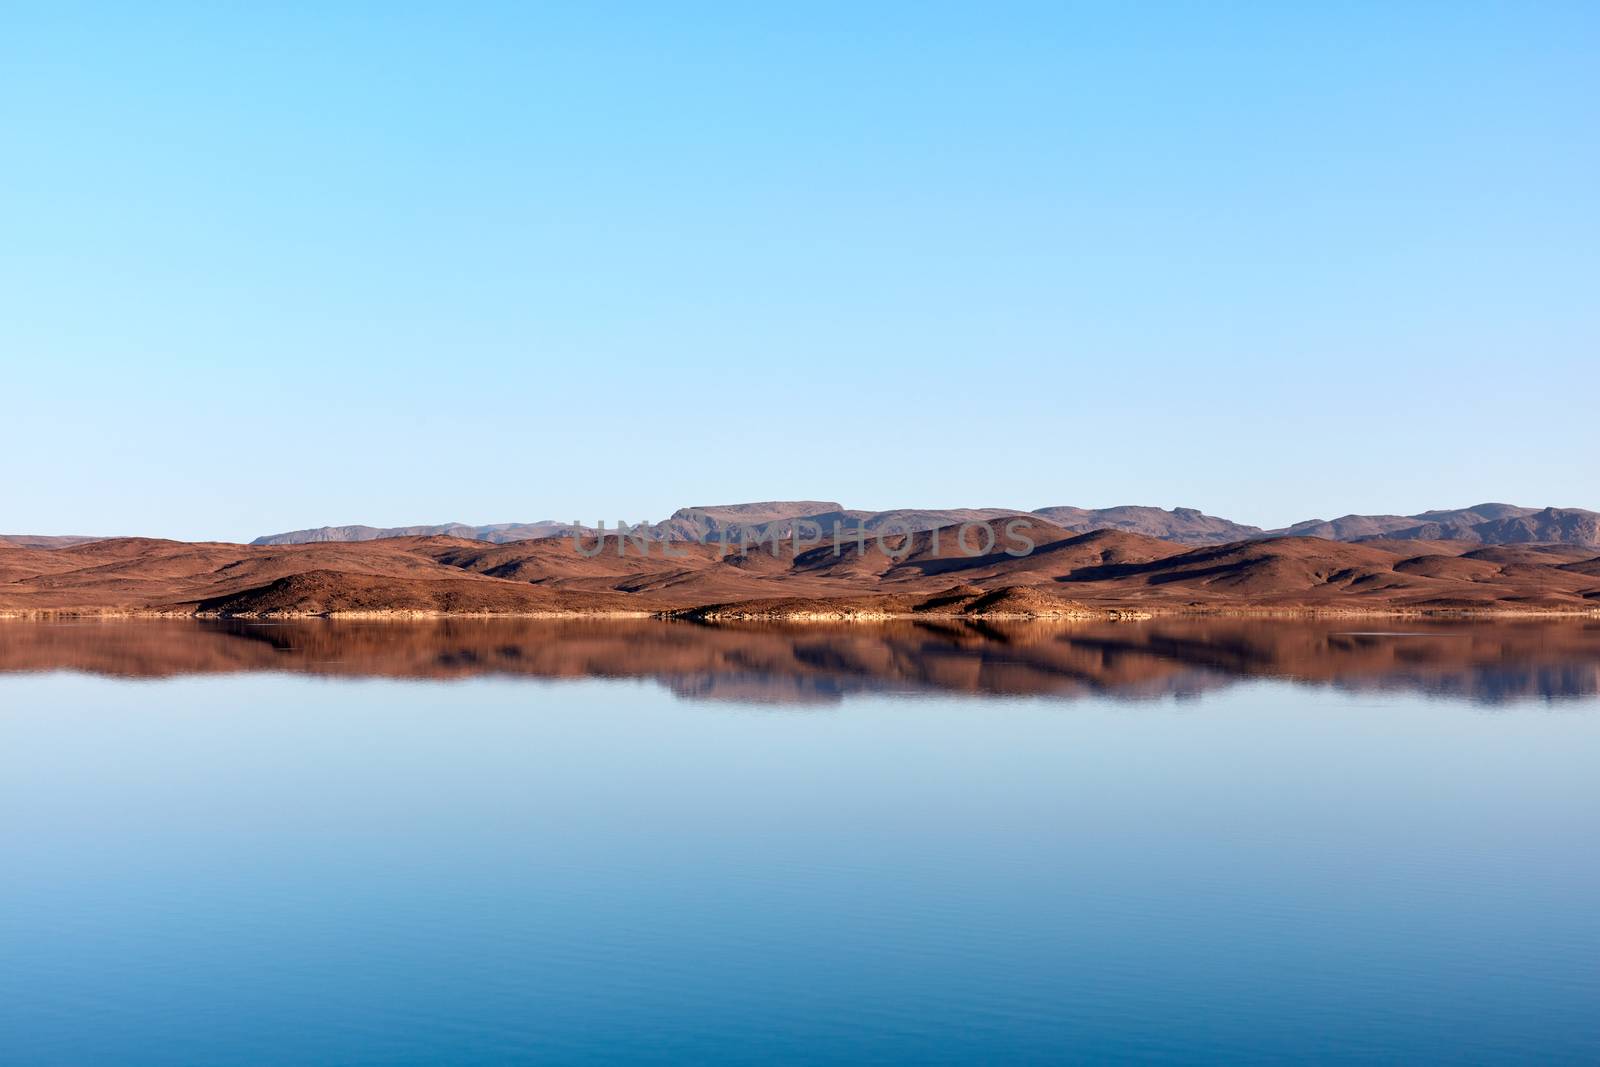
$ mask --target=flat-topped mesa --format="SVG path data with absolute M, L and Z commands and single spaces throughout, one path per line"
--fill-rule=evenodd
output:
M 843 506 L 837 502 L 825 501 L 767 501 L 725 505 L 701 505 L 680 509 L 670 516 L 674 519 L 702 516 L 723 522 L 766 522 L 778 519 L 789 519 L 843 511 Z
M 1038 509 L 1034 513 L 1076 532 L 1086 532 L 1097 529 L 1115 529 L 1187 544 L 1223 543 L 1263 535 L 1261 527 L 1242 524 L 1205 514 L 1196 509 L 1182 507 L 1166 510 L 1157 507 L 1118 506 L 1104 509 L 1086 509 L 1071 507 L 1050 507 Z
M 447 536 L 499 543 L 566 535 L 574 529 L 573 524 L 554 520 L 542 520 L 534 523 L 505 523 L 475 526 L 459 523 L 382 528 L 361 525 L 333 527 L 329 526 L 261 536 L 251 541 L 251 545 L 278 545 L 379 540 L 400 537 L 429 536 Z

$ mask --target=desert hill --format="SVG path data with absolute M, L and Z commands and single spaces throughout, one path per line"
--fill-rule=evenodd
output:
M 197 614 L 237 617 L 270 617 L 282 615 L 510 615 L 535 616 L 543 614 L 564 615 L 596 611 L 643 614 L 624 594 L 602 595 L 563 592 L 521 583 L 450 578 L 412 580 L 328 570 L 314 570 L 288 575 L 261 587 L 204 599 L 195 604 Z
M 269 616 L 369 614 L 683 614 L 725 617 L 853 618 L 891 616 L 1013 617 L 1236 612 L 1600 612 L 1600 550 L 1582 545 L 1484 544 L 1470 540 L 1386 538 L 1352 543 L 1307 536 L 1258 537 L 1199 547 L 1109 528 L 1083 534 L 1034 515 L 1009 515 L 958 526 L 808 545 L 772 539 L 741 553 L 693 540 L 552 537 L 503 543 L 436 535 L 348 541 L 245 545 L 120 537 L 50 549 L 0 543 L 0 612 L 15 615 L 50 613 Z M 1482 520 L 1491 523 L 1545 520 L 1535 513 Z M 763 504 L 766 521 L 790 521 Z

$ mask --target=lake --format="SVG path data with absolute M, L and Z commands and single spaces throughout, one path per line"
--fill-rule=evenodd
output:
M 745 627 L 646 622 L 245 623 L 177 621 L 0 623 L 0 1064 L 964 1063 L 1597 1062 L 1600 1042 L 1600 623 L 1214 620 L 1051 625 L 967 623 Z

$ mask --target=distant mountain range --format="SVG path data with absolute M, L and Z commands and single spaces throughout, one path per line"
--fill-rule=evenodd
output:
M 964 522 L 1033 515 L 1077 534 L 1108 528 L 1198 547 L 1277 536 L 1308 536 L 1347 542 L 1383 540 L 1446 540 L 1488 545 L 1521 544 L 1565 544 L 1600 547 L 1600 513 L 1575 508 L 1537 508 L 1495 503 L 1406 515 L 1348 515 L 1330 520 L 1310 519 L 1282 529 L 1266 530 L 1181 507 L 1170 509 L 1128 505 L 1102 509 L 1056 506 L 1024 511 L 1009 508 L 851 510 L 831 501 L 772 501 L 681 509 L 651 527 L 654 536 L 678 540 L 709 540 L 736 526 L 757 537 L 790 536 L 798 524 L 810 522 L 830 536 L 836 523 L 843 529 L 922 531 Z M 545 521 L 474 526 L 460 523 L 383 528 L 358 525 L 298 530 L 255 538 L 254 546 L 365 541 L 396 537 L 444 535 L 499 544 L 570 534 L 579 527 L 569 521 Z
M 74 546 L 104 539 L 99 537 L 66 535 L 0 535 L 0 546 L 41 549 L 47 550 Z

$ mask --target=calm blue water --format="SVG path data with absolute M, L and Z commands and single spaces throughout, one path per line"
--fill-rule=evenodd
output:
M 1491 706 L 1419 692 L 1360 692 L 1255 678 L 1182 700 L 859 694 L 825 707 L 694 701 L 640 680 L 369 680 L 258 672 L 135 681 L 71 673 L 0 674 L 0 1061 L 8 1065 L 1007 1062 L 1596 1062 L 1600 1047 L 1600 702 L 1591 696 Z

